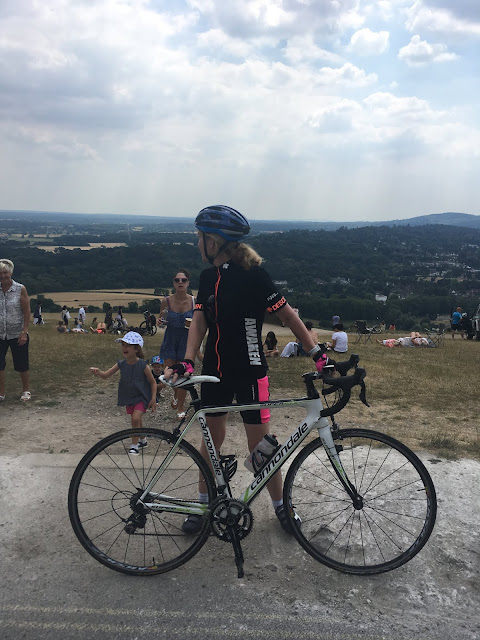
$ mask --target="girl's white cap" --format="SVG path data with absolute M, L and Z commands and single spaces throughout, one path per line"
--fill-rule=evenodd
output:
M 137 345 L 143 346 L 144 342 L 142 336 L 138 333 L 133 331 L 129 331 L 122 337 L 115 340 L 115 342 L 124 342 L 128 344 Z

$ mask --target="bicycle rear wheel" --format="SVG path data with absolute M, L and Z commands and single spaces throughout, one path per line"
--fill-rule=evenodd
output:
M 303 523 L 290 519 L 293 533 L 303 548 L 317 560 L 330 567 L 347 573 L 360 574 L 377 574 L 397 568 L 412 559 L 426 543 L 433 529 L 436 516 L 436 493 L 429 473 L 417 456 L 397 440 L 377 432 L 361 429 L 339 430 L 334 436 L 337 446 L 341 445 L 340 459 L 349 479 L 363 499 L 363 508 L 355 509 L 351 499 L 340 482 L 319 438 L 310 443 L 294 460 L 285 479 L 283 503 L 294 506 Z
M 96 444 L 81 460 L 72 477 L 68 498 L 69 516 L 75 534 L 86 550 L 97 560 L 111 569 L 133 575 L 154 575 L 174 569 L 187 561 L 199 551 L 208 538 L 210 531 L 209 518 L 205 516 L 203 526 L 197 534 L 187 536 L 181 528 L 186 515 L 180 508 L 178 512 L 146 510 L 135 511 L 137 500 L 176 441 L 172 433 L 145 428 L 140 430 L 126 430 L 113 434 Z M 210 502 L 215 497 L 215 487 L 213 477 L 204 459 L 192 445 L 183 440 L 170 464 L 158 480 L 151 492 L 167 495 L 177 500 L 198 501 L 198 478 L 205 480 Z M 133 456 L 128 453 L 132 442 L 132 436 L 147 437 L 148 447 L 139 449 L 139 455 Z M 161 502 L 161 498 L 149 496 L 145 502 Z M 140 514 L 134 522 L 139 526 L 131 526 L 134 514 Z

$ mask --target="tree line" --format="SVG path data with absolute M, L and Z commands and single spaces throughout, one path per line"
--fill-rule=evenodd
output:
M 327 325 L 335 312 L 347 320 L 364 319 L 372 323 L 378 319 L 406 329 L 423 320 L 434 319 L 437 314 L 449 314 L 457 305 L 472 311 L 477 307 L 480 294 L 480 230 L 442 225 L 427 225 L 423 227 L 365 227 L 332 231 L 293 231 L 253 235 L 249 243 L 265 258 L 265 266 L 291 303 L 298 306 L 303 316 Z M 59 249 L 55 252 L 47 252 L 9 240 L 2 241 L 2 254 L 15 262 L 14 278 L 25 284 L 32 297 L 39 293 L 76 290 L 146 288 L 170 290 L 173 275 L 182 267 L 190 270 L 192 287 L 197 289 L 200 272 L 206 267 L 201 262 L 194 235 L 178 233 L 172 243 L 172 234 L 162 234 L 162 241 L 153 235 L 147 243 L 118 247 L 92 249 L 88 251 Z M 388 296 L 386 305 L 375 301 L 376 293 Z M 138 309 L 156 311 L 145 302 Z M 440 273 L 442 277 L 430 277 L 431 272 Z

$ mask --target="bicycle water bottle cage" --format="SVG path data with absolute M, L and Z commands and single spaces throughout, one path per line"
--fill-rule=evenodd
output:
M 235 455 L 220 455 L 220 462 L 222 469 L 223 473 L 227 480 L 229 480 L 233 477 L 237 470 L 238 462 L 236 459 Z

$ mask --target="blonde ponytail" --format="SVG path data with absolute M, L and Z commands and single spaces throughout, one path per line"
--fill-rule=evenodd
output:
M 229 242 L 221 251 L 227 256 L 228 260 L 242 267 L 243 269 L 248 270 L 255 266 L 260 266 L 264 260 L 251 246 L 243 242 Z M 204 233 L 206 236 L 212 239 L 215 243 L 217 251 L 225 244 L 225 239 L 217 234 Z

